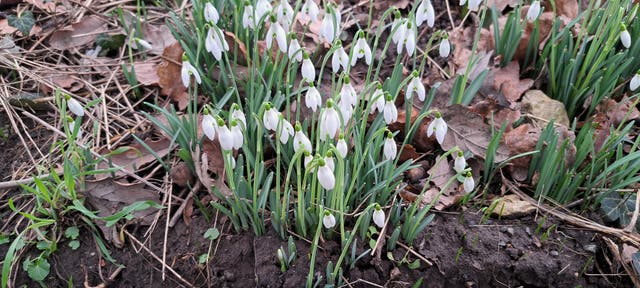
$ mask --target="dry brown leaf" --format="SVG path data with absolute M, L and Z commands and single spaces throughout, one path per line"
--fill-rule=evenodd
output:
M 511 151 L 511 155 L 516 155 L 527 152 L 534 151 L 540 135 L 541 129 L 528 124 L 524 124 L 504 134 L 504 146 Z M 512 160 L 509 168 L 513 178 L 519 181 L 525 181 L 528 172 L 531 159 L 531 155 L 526 157 L 522 157 Z
M 487 3 L 487 7 L 493 7 L 495 4 L 496 9 L 498 12 L 502 12 L 507 6 L 514 8 L 518 5 L 520 1 L 518 0 L 488 0 Z
M 469 109 L 460 105 L 453 105 L 441 111 L 443 117 L 449 128 L 441 147 L 445 150 L 449 150 L 457 146 L 461 150 L 470 152 L 480 159 L 484 159 L 488 145 L 491 140 L 491 129 L 490 125 L 485 123 L 483 118 Z M 500 145 L 497 150 L 494 161 L 497 163 L 506 159 L 509 157 L 509 150 Z
M 100 17 L 95 15 L 91 15 L 81 19 L 80 21 L 71 25 L 53 32 L 48 41 L 51 48 L 59 50 L 64 50 L 89 44 L 94 42 L 97 36 L 101 33 L 107 31 L 107 23 Z
M 137 81 L 141 84 L 146 86 L 159 84 L 160 80 L 157 72 L 158 68 L 156 63 L 148 62 L 135 62 L 133 66 Z
M 496 99 L 487 97 L 487 98 L 476 103 L 470 108 L 476 113 L 480 115 L 485 119 L 487 123 L 492 125 L 498 129 L 505 121 L 507 123 L 505 131 L 510 131 L 512 128 L 514 122 L 520 119 L 521 115 L 520 111 L 512 109 L 509 107 L 498 104 Z
M 182 161 L 171 167 L 170 173 L 173 183 L 181 187 L 193 186 L 193 182 L 194 176 L 191 170 L 186 163 Z
M 601 113 L 605 113 L 609 122 L 614 126 L 618 126 L 623 122 L 631 120 L 640 118 L 640 112 L 637 108 L 634 102 L 625 95 L 620 101 L 616 101 L 612 99 L 606 99 L 600 103 L 596 110 Z
M 114 167 L 120 166 L 129 171 L 133 172 L 145 165 L 157 159 L 156 156 L 161 158 L 167 155 L 170 151 L 169 147 L 170 143 L 170 138 L 162 138 L 161 140 L 155 141 L 145 141 L 146 145 L 155 153 L 156 157 L 142 145 L 139 143 L 135 143 L 129 146 L 121 147 L 128 149 L 125 152 L 108 157 Z M 107 174 L 99 174 L 95 176 L 97 180 L 101 180 L 111 177 Z M 110 166 L 105 162 L 101 162 L 98 166 L 99 169 L 106 169 Z M 120 171 L 114 172 L 116 176 L 122 176 L 127 174 Z M 101 151 L 103 155 L 108 153 L 111 151 Z
M 492 68 L 493 76 L 493 88 L 497 91 L 501 91 L 504 96 L 512 103 L 518 101 L 522 94 L 531 88 L 534 82 L 534 79 L 519 79 L 520 72 L 520 68 L 517 61 L 512 61 L 507 66 L 500 68 Z
M 11 34 L 18 30 L 17 29 L 17 28 L 10 26 L 7 19 L 0 19 L 0 35 Z
M 456 174 L 453 169 L 450 165 L 448 159 L 447 159 L 440 156 L 436 158 L 436 164 L 430 168 L 427 172 L 430 176 L 430 181 L 441 191 L 446 188 L 443 193 L 446 195 L 450 195 L 451 193 L 455 192 L 456 184 L 455 180 L 448 186 L 446 186 L 451 179 L 456 176 Z
M 401 154 L 399 155 L 400 163 L 402 163 L 408 160 L 415 160 L 419 158 L 421 156 L 412 145 L 408 144 L 406 144 L 402 150 Z
M 223 175 L 224 171 L 224 163 L 222 151 L 217 137 L 215 141 L 211 141 L 205 140 L 202 146 L 202 152 L 207 154 L 208 170 L 215 174 L 219 176 Z
M 573 19 L 577 17 L 579 9 L 578 0 L 563 0 L 561 1 L 555 1 L 557 15 L 561 15 L 571 19 Z M 544 7 L 544 11 L 553 11 L 550 1 L 541 1 L 542 6 Z
M 146 23 L 142 26 L 143 34 L 143 38 L 147 41 L 152 45 L 152 49 L 148 51 L 151 54 L 158 55 L 162 55 L 167 47 L 177 42 L 170 30 L 165 24 L 159 26 Z
M 181 80 L 181 67 L 178 63 L 182 63 L 182 58 L 183 50 L 179 43 L 177 42 L 165 48 L 163 55 L 163 61 L 157 65 L 157 70 L 156 72 L 159 78 L 158 84 L 161 88 L 161 94 L 171 97 L 172 100 L 178 103 L 178 110 L 184 110 L 188 103 L 189 96 Z
M 86 181 L 85 188 L 82 192 L 86 197 L 87 202 L 98 212 L 98 216 L 104 217 L 112 215 L 118 212 L 124 207 L 139 201 L 153 201 L 159 204 L 159 196 L 155 191 L 145 188 L 143 184 L 122 185 L 110 178 L 97 181 Z M 150 225 L 153 221 L 153 215 L 156 211 L 154 208 L 135 212 L 132 215 L 144 225 Z M 118 233 L 113 233 L 116 226 L 107 227 L 104 221 L 98 220 L 96 223 L 103 233 L 107 240 L 113 242 L 118 240 L 113 237 Z
M 53 13 L 60 13 L 65 12 L 67 11 L 66 6 L 68 5 L 67 1 L 52 0 L 25 0 L 25 2 L 35 6 L 36 7 L 41 10 L 46 12 Z

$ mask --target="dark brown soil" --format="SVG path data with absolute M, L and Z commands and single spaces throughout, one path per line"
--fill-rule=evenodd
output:
M 418 258 L 399 247 L 391 253 L 396 261 L 388 261 L 386 248 L 382 250 L 382 258 L 367 256 L 357 262 L 354 269 L 345 272 L 345 278 L 354 283 L 352 287 L 372 287 L 364 281 L 387 287 L 411 287 L 421 276 L 425 287 L 630 287 L 630 283 L 614 277 L 607 278 L 587 275 L 597 274 L 593 264 L 600 257 L 584 249 L 591 245 L 602 255 L 599 237 L 591 232 L 579 230 L 550 219 L 539 226 L 532 216 L 514 220 L 491 219 L 481 224 L 481 213 L 474 211 L 438 213 L 424 234 L 417 239 L 414 251 L 421 254 L 435 264 L 431 267 L 422 262 L 418 269 L 409 269 L 407 264 L 397 263 L 406 256 L 410 262 Z M 213 255 L 207 267 L 198 265 L 198 257 L 209 250 L 209 241 L 202 236 L 211 225 L 195 212 L 190 228 L 181 222 L 168 232 L 166 262 L 187 281 L 198 287 L 304 287 L 309 267 L 310 245 L 302 240 L 296 240 L 298 256 L 289 270 L 282 274 L 275 254 L 279 247 L 287 247 L 287 243 L 270 232 L 266 236 L 256 237 L 249 232 L 239 235 L 225 229 L 218 244 L 215 240 L 212 247 Z M 103 281 L 117 269 L 115 265 L 100 259 L 100 254 L 89 231 L 82 229 L 80 238 L 81 246 L 78 250 L 71 250 L 64 241 L 58 245 L 60 249 L 51 259 L 51 272 L 46 282 L 49 287 L 67 287 L 72 278 L 72 287 L 80 287 L 86 276 L 91 287 L 103 283 L 111 287 L 182 287 L 187 286 L 168 271 L 163 282 L 160 263 L 143 250 L 129 240 L 124 249 L 110 248 L 113 258 L 126 267 L 111 281 Z M 318 251 L 314 274 L 324 276 L 328 260 L 336 261 L 340 252 L 339 244 L 333 240 L 320 243 L 326 251 Z M 139 240 L 146 239 L 145 245 L 161 258 L 164 232 L 160 224 L 148 238 L 143 237 L 147 227 L 142 227 L 133 233 Z M 38 286 L 31 282 L 24 271 L 19 270 L 15 285 Z M 0 254 L 6 253 L 7 245 L 0 245 Z M 364 250 L 359 243 L 359 253 Z

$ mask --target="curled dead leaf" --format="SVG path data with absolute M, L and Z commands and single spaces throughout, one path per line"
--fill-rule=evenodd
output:
M 157 66 L 158 85 L 160 86 L 162 95 L 169 96 L 174 101 L 178 103 L 178 110 L 184 110 L 188 104 L 189 96 L 181 80 L 181 67 L 183 50 L 179 43 L 177 42 L 166 47 L 163 53 L 163 61 L 159 64 Z
M 161 158 L 167 155 L 170 151 L 170 139 L 166 138 L 162 138 L 161 140 L 155 141 L 145 141 L 145 143 L 153 152 L 148 150 L 141 143 L 135 143 L 129 146 L 119 147 L 126 150 L 123 153 L 117 154 L 107 157 L 110 161 L 113 167 L 122 167 L 133 173 L 145 165 L 157 159 L 156 156 Z M 107 174 L 98 174 L 95 176 L 97 180 L 103 180 L 111 177 Z M 99 169 L 108 169 L 110 165 L 103 161 L 97 165 Z M 127 174 L 120 171 L 114 172 L 116 176 L 123 176 Z M 112 151 L 101 151 L 103 155 Z
M 83 46 L 94 42 L 97 36 L 101 33 L 107 31 L 107 24 L 102 18 L 96 15 L 91 15 L 83 18 L 79 21 L 71 25 L 53 32 L 48 41 L 51 48 L 58 50 L 66 50 L 71 48 Z

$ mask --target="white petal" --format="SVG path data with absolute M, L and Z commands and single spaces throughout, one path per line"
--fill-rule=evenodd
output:
M 325 14 L 325 15 L 322 21 L 320 31 L 320 40 L 325 39 L 328 43 L 332 43 L 334 39 L 335 30 L 333 24 L 333 22 L 331 14 Z
M 540 13 L 541 8 L 540 6 L 540 2 L 536 0 L 531 5 L 527 13 L 527 17 L 528 21 L 535 21 L 538 17 Z
M 427 1 L 423 0 L 420 3 L 420 4 L 416 10 L 416 15 L 415 17 L 416 25 L 420 26 L 426 19 L 426 2 Z
M 294 137 L 294 144 L 293 142 L 294 151 L 297 152 L 301 149 L 304 149 L 310 153 L 312 152 L 312 145 L 308 137 L 301 131 L 296 131 Z
M 406 49 L 409 56 L 412 56 L 414 53 L 416 46 L 415 30 L 411 29 L 411 31 L 408 31 L 405 44 Z
M 395 140 L 391 138 L 386 137 L 384 142 L 383 153 L 384 155 L 386 160 L 392 160 L 396 158 L 397 154 L 397 148 Z
M 201 124 L 203 132 L 207 137 L 210 140 L 214 140 L 215 136 L 215 132 L 216 128 L 215 129 L 214 122 L 215 120 L 212 115 L 207 114 L 203 116 L 203 119 Z
M 288 50 L 288 54 L 289 58 L 294 60 L 298 62 L 301 62 L 303 57 L 302 56 L 302 52 L 301 47 L 297 39 L 292 39 L 289 45 Z
M 73 98 L 69 98 L 67 101 L 67 105 L 70 111 L 77 116 L 82 117 L 80 116 L 84 116 L 84 109 L 82 105 L 76 100 Z
M 384 108 L 384 110 L 383 115 L 386 123 L 389 124 L 396 122 L 398 117 L 398 112 L 396 107 L 393 101 L 386 101 Z
M 339 153 L 342 158 L 346 158 L 348 152 L 348 148 L 345 140 L 343 139 L 339 139 L 337 143 L 336 147 Z
M 307 157 L 306 155 L 304 159 L 304 163 L 305 169 L 313 159 L 313 156 L 309 155 Z
M 464 157 L 465 156 L 460 156 L 456 155 L 454 162 L 454 170 L 458 173 L 460 173 L 465 170 L 466 166 L 466 161 Z
M 328 167 L 332 172 L 335 171 L 335 165 L 333 157 L 329 157 L 325 156 L 324 159 L 326 167 Z
M 432 120 L 428 126 L 427 129 L 427 137 L 431 137 L 431 136 L 433 133 L 435 129 L 435 120 Z
M 248 28 L 255 28 L 255 22 L 253 19 L 254 11 L 253 6 L 249 5 L 246 5 L 243 12 L 243 28 L 247 29 Z
M 242 148 L 243 144 L 244 144 L 244 140 L 242 132 L 240 125 L 236 125 L 231 128 L 231 132 L 233 139 L 233 148 L 237 150 L 238 149 Z
M 435 11 L 433 6 L 432 5 L 430 0 L 424 0 L 427 2 L 426 6 L 426 10 L 425 15 L 426 13 L 426 19 L 428 27 L 433 27 L 435 22 Z
M 287 53 L 287 46 L 286 33 L 282 26 L 281 26 L 278 24 L 277 23 L 275 34 L 276 32 L 276 39 L 279 46 L 280 51 L 283 53 Z
M 473 11 L 477 11 L 479 7 L 483 0 L 469 0 L 468 7 L 469 10 Z
M 287 121 L 283 119 L 282 120 L 282 125 L 280 133 L 280 142 L 285 145 L 288 141 L 289 137 L 295 136 L 294 135 L 294 129 L 291 124 Z
M 638 74 L 636 73 L 632 78 L 630 81 L 630 89 L 631 91 L 635 91 L 639 86 L 640 88 L 640 74 Z
M 475 182 L 473 178 L 474 177 L 466 176 L 464 181 L 463 184 L 464 189 L 466 193 L 468 193 L 472 192 L 475 186 Z
M 306 81 L 313 82 L 315 79 L 315 69 L 313 65 L 313 64 L 309 58 L 302 60 L 301 74 Z
M 425 88 L 421 81 L 419 80 L 416 81 L 419 83 L 416 87 L 417 88 L 416 92 L 420 101 L 424 101 L 425 99 L 426 93 Z M 417 77 L 416 79 L 418 79 Z
M 331 170 L 326 164 L 325 166 L 321 166 L 318 170 L 317 178 L 321 185 L 324 189 L 329 190 L 333 189 L 335 186 L 335 178 L 332 171 Z
M 138 44 L 144 48 L 144 49 L 148 50 L 152 50 L 153 47 L 152 46 L 149 42 L 143 39 L 136 39 L 137 43 Z
M 322 101 L 318 90 L 314 87 L 309 87 L 309 88 L 306 93 L 305 98 L 305 104 L 308 108 L 312 109 L 313 112 L 316 112 L 317 108 L 320 107 Z
M 443 39 L 440 44 L 439 47 L 439 51 L 440 57 L 445 58 L 449 56 L 450 52 L 450 43 L 448 39 Z
M 181 69 L 181 78 L 184 86 L 187 87 L 189 86 L 190 82 L 189 68 L 187 67 L 190 65 L 189 62 L 185 61 L 183 61 Z
M 210 1 L 205 4 L 204 15 L 204 17 L 207 22 L 211 22 L 215 24 L 217 23 L 219 19 L 219 15 L 217 10 Z
M 340 118 L 336 110 L 332 107 L 333 108 L 328 108 L 324 113 L 324 120 L 322 124 L 320 125 L 324 126 L 325 137 L 322 138 L 326 139 L 326 137 L 332 138 L 335 138 L 337 132 L 340 125 Z
M 384 226 L 385 220 L 385 216 L 384 212 L 380 209 L 381 210 L 374 210 L 372 218 L 374 223 L 380 228 L 381 228 Z
M 323 224 L 326 229 L 330 229 L 334 227 L 336 223 L 335 217 L 331 214 L 325 214 L 325 215 L 323 218 Z
M 436 133 L 436 139 L 440 145 L 441 143 L 442 145 L 445 136 L 448 129 L 447 125 L 443 119 L 441 118 L 435 118 L 437 119 L 433 122 L 436 122 L 435 126 L 436 128 L 435 135 Z
M 620 39 L 625 48 L 630 48 L 631 44 L 631 37 L 629 32 L 627 31 L 629 30 L 623 30 L 620 35 Z
M 221 148 L 226 151 L 233 149 L 234 145 L 234 139 L 232 134 L 228 127 L 226 125 L 222 125 L 224 126 L 218 127 L 218 131 L 219 137 L 218 137 Z

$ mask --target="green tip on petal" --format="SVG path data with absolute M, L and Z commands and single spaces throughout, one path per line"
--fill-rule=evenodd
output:
M 393 133 L 391 131 L 387 130 L 387 138 L 391 138 L 389 139 L 393 138 Z
M 342 43 L 340 39 L 336 39 L 338 40 L 335 40 L 335 46 L 337 47 L 341 47 L 342 45 Z
M 377 84 L 377 89 L 382 89 L 382 84 L 380 83 Z
M 308 53 L 304 52 L 303 53 L 303 59 L 309 59 L 309 57 Z
M 233 127 L 238 125 L 237 121 L 236 120 L 232 120 L 230 123 L 230 126 Z
M 244 6 L 250 6 L 251 4 L 251 2 L 249 1 L 244 1 Z
M 472 177 L 472 174 L 469 170 L 466 175 L 467 178 Z
M 218 117 L 217 122 L 219 127 L 220 126 L 224 126 L 225 124 L 224 120 Z
M 343 133 L 339 133 L 339 137 L 338 138 L 340 139 L 344 139 L 344 134 Z
M 309 81 L 308 84 L 310 87 L 315 87 L 315 85 L 313 81 Z
M 325 210 L 324 213 L 325 216 L 329 216 L 332 214 L 327 210 Z
M 316 161 L 318 161 L 318 165 L 321 167 L 325 166 L 326 164 L 324 160 L 325 159 L 320 158 Z
M 272 106 L 271 102 L 267 102 L 264 104 L 265 110 L 269 110 L 272 109 L 273 106 Z
M 460 150 L 459 149 L 457 155 L 458 153 L 458 157 L 463 157 L 464 153 Z
M 275 23 L 277 20 L 276 15 L 272 13 L 271 13 L 270 17 L 270 21 L 273 23 Z
M 419 72 L 415 70 L 414 70 L 411 75 L 413 75 L 411 76 L 415 78 L 419 77 Z
M 375 210 L 377 211 L 381 210 L 381 208 L 379 204 L 377 202 L 375 205 Z
M 345 84 L 349 84 L 350 82 L 350 77 L 347 75 L 345 75 L 343 79 L 344 83 Z
M 301 130 L 301 124 L 298 122 L 296 122 L 294 129 L 296 132 L 302 131 Z
M 67 94 L 64 94 L 64 99 L 68 101 L 69 100 L 71 99 L 71 96 Z
M 333 153 L 330 149 L 328 152 L 327 150 L 326 157 L 332 158 L 330 157 L 333 157 Z
M 183 61 L 188 61 L 189 59 L 187 55 L 185 54 L 187 53 L 183 53 L 182 58 Z
M 363 30 L 359 30 L 358 34 L 359 38 L 364 38 L 365 36 L 365 34 Z
M 209 113 L 210 113 L 208 108 L 206 106 L 203 111 L 204 116 L 205 115 L 209 115 Z
M 435 111 L 435 117 L 437 118 L 441 118 L 442 116 L 440 112 L 439 111 Z
M 625 24 L 623 23 L 621 23 L 621 29 L 622 31 L 626 31 L 627 29 Z
M 326 103 L 327 107 L 328 108 L 332 108 L 334 105 L 334 103 L 332 99 L 328 99 Z
M 386 101 L 392 101 L 393 99 L 391 94 L 387 91 L 384 93 Z
M 305 157 L 306 157 L 310 156 L 310 152 L 306 150 L 304 150 L 303 153 Z

